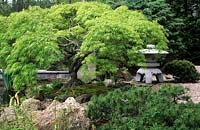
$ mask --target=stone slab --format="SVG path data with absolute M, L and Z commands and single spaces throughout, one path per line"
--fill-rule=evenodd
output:
M 39 80 L 55 79 L 60 79 L 69 78 L 70 76 L 69 72 L 67 71 L 52 71 L 42 70 L 38 70 L 38 76 Z M 0 82 L 2 79 L 2 73 L 0 70 Z
M 163 82 L 163 76 L 161 70 L 157 68 L 140 68 L 137 72 L 135 79 L 137 82 L 142 82 L 144 76 L 145 78 L 145 83 L 151 84 L 152 82 L 153 75 L 155 75 L 158 82 Z
M 200 66 L 195 66 L 196 70 L 200 73 Z

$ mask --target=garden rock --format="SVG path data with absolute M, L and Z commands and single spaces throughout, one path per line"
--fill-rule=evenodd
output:
M 134 78 L 133 77 L 130 72 L 129 72 L 125 70 L 122 71 L 123 78 L 124 76 L 125 81 L 130 81 Z
M 199 74 L 200 72 L 200 66 L 195 66 L 196 69 Z
M 174 81 L 176 79 L 174 79 L 173 75 L 167 74 L 168 75 L 164 74 L 164 80 L 167 81 Z
M 32 118 L 34 123 L 39 130 L 51 130 L 55 129 L 55 127 L 59 129 L 63 129 L 64 128 L 68 130 L 86 130 L 89 128 L 90 122 L 88 118 L 84 116 L 85 112 L 85 108 L 78 103 L 73 97 L 69 97 L 62 103 L 59 102 L 54 100 L 45 110 L 41 111 L 33 111 L 32 114 Z
M 16 115 L 15 112 L 16 114 L 15 109 L 14 107 L 5 107 L 1 113 L 2 113 L 0 117 L 0 122 L 3 122 L 5 120 L 10 121 L 14 121 L 16 119 Z
M 30 112 L 40 110 L 44 109 L 43 108 L 41 104 L 40 100 L 35 99 L 31 98 L 27 99 L 26 100 L 22 102 L 21 106 L 20 106 L 23 111 L 26 112 Z
M 83 94 L 83 95 L 76 97 L 76 101 L 79 103 L 84 103 L 89 101 L 92 96 L 92 95 L 87 94 Z
M 111 80 L 113 79 L 106 79 L 103 81 L 105 86 L 107 87 L 111 87 L 115 85 L 115 83 Z

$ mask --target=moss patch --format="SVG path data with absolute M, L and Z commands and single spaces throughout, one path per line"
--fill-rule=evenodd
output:
M 82 95 L 85 94 L 93 96 L 93 95 L 97 95 L 101 94 L 106 93 L 109 91 L 113 90 L 113 88 L 110 88 L 102 85 L 94 84 L 87 84 L 83 85 L 74 87 L 65 87 L 56 92 L 55 95 L 58 99 L 62 99 L 68 97 L 77 97 Z

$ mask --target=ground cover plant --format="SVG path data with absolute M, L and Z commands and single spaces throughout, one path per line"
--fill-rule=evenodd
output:
M 162 89 L 156 91 L 149 87 L 132 87 L 128 90 L 122 90 L 118 89 L 111 92 L 104 96 L 94 97 L 92 99 L 88 106 L 88 112 L 87 110 L 88 115 L 92 120 L 94 124 L 97 128 L 97 130 L 131 130 L 133 129 L 138 130 L 144 130 L 148 129 L 159 130 L 163 129 L 166 130 L 174 130 L 178 129 L 180 130 L 184 130 L 188 129 L 195 130 L 200 128 L 200 117 L 198 113 L 200 112 L 200 104 L 195 104 L 190 101 L 186 103 L 182 103 L 177 101 L 183 100 L 182 101 L 190 99 L 183 94 L 187 91 L 182 87 L 169 85 L 165 85 L 160 88 Z
M 86 84 L 74 87 L 68 87 L 61 83 L 58 84 L 58 81 L 57 83 L 53 82 L 54 83 L 44 84 L 39 84 L 35 86 L 28 88 L 25 93 L 25 97 L 21 97 L 22 99 L 25 98 L 32 98 L 42 100 L 48 99 L 53 100 L 55 99 L 62 102 L 63 101 L 65 101 L 68 97 L 72 97 L 76 98 L 80 96 L 85 95 L 87 98 L 87 100 L 91 99 L 89 98 L 95 95 L 99 95 L 105 93 L 106 93 L 114 88 L 104 86 L 104 84 Z

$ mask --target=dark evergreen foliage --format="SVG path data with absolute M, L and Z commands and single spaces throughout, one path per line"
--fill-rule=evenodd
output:
M 196 130 L 200 128 L 200 117 L 198 113 L 200 112 L 200 104 L 195 104 L 191 102 L 183 103 L 176 103 L 180 100 L 185 100 L 189 98 L 184 96 L 185 91 L 183 87 L 177 86 L 165 85 L 158 91 L 154 91 L 149 87 L 133 87 L 127 91 L 117 90 L 110 92 L 106 95 L 93 98 L 89 104 L 88 111 L 87 110 L 88 115 L 92 120 L 97 127 L 97 130 L 144 130 L 148 129 L 155 130 L 178 130 L 176 129 L 183 130 Z
M 165 73 L 172 74 L 178 82 L 194 82 L 198 80 L 199 79 L 199 75 L 194 65 L 190 62 L 186 60 L 174 60 L 174 61 L 167 63 L 164 67 L 164 69 Z
M 48 8 L 54 5 L 64 3 L 69 3 L 69 4 L 80 1 L 82 0 L 0 0 L 0 15 L 8 16 L 10 13 L 14 12 L 18 12 L 23 10 L 24 9 L 28 9 L 29 6 L 40 6 L 42 8 Z

